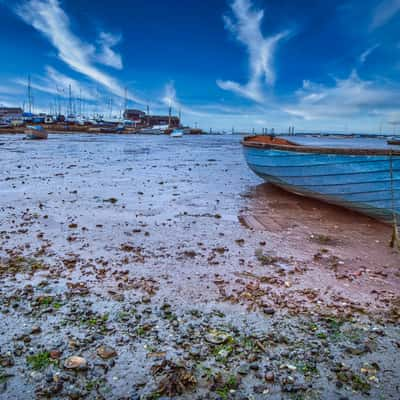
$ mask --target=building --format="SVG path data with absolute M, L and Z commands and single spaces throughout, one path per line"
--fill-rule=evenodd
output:
M 21 108 L 17 107 L 0 107 L 0 119 L 5 120 L 9 120 L 18 119 L 22 117 L 23 111 Z
M 146 114 L 143 111 L 134 109 L 126 109 L 123 114 L 124 119 L 134 121 L 138 121 L 138 122 L 142 120 L 142 118 L 144 118 Z
M 150 115 L 146 115 L 144 118 L 146 125 L 151 126 L 167 125 L 171 127 L 172 128 L 181 126 L 180 125 L 180 121 L 178 117 L 174 116 L 162 116 Z
M 172 128 L 179 127 L 180 125 L 180 119 L 176 116 L 172 116 L 166 115 L 162 116 L 158 115 L 148 115 L 142 111 L 133 109 L 126 109 L 123 115 L 125 120 L 130 120 L 135 122 L 137 126 L 143 126 L 147 127 L 154 126 L 163 126 L 168 125 Z

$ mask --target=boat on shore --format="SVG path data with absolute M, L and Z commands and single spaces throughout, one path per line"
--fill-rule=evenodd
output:
M 247 136 L 242 142 L 245 159 L 252 170 L 266 181 L 288 191 L 301 195 L 311 197 L 354 210 L 388 223 L 400 222 L 400 149 L 392 148 L 386 142 L 381 146 L 365 146 L 366 142 L 360 139 L 357 145 L 347 145 L 342 143 L 347 139 L 339 140 L 336 146 L 333 139 L 324 144 L 317 141 L 313 145 L 308 142 L 295 139 L 269 136 Z
M 48 137 L 48 133 L 42 126 L 38 125 L 34 126 L 27 126 L 24 132 L 26 135 L 26 139 L 36 140 L 40 140 L 47 139 Z
M 153 125 L 155 126 L 146 127 L 139 129 L 137 133 L 142 134 L 158 135 L 165 134 L 167 130 L 168 132 L 169 126 L 167 125 Z
M 178 138 L 183 136 L 184 135 L 184 131 L 181 129 L 175 129 L 171 132 L 170 137 L 174 138 Z

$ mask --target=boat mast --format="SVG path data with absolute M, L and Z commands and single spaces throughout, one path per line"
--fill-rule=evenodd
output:
M 127 87 L 125 87 L 124 96 L 124 109 L 122 113 L 121 111 L 121 114 L 120 119 L 122 120 L 123 113 L 128 109 L 128 102 L 127 91 Z
M 69 117 L 72 113 L 72 99 L 71 88 L 71 84 L 69 84 L 69 106 L 68 115 Z
M 80 87 L 79 92 L 79 113 L 81 119 L 82 117 L 82 90 Z
M 171 100 L 169 100 L 169 112 L 168 110 L 169 114 L 168 126 L 170 129 L 171 125 L 171 111 L 172 113 L 171 106 Z
M 31 82 L 31 78 L 29 74 L 28 77 L 28 89 L 27 87 L 28 95 L 28 111 L 31 115 L 32 111 L 32 105 L 33 101 L 32 97 Z

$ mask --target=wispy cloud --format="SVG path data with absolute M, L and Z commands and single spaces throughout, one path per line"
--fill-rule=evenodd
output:
M 220 88 L 232 91 L 242 96 L 257 102 L 264 101 L 263 88 L 264 83 L 273 85 L 275 81 L 275 72 L 273 66 L 273 57 L 278 42 L 290 33 L 285 31 L 269 37 L 264 37 L 261 26 L 264 15 L 264 11 L 255 9 L 250 0 L 234 0 L 231 6 L 234 17 L 224 16 L 225 25 L 227 29 L 231 31 L 239 42 L 246 46 L 249 59 L 249 79 L 247 83 L 243 85 L 233 81 L 226 81 L 218 80 L 217 83 Z
M 183 104 L 178 99 L 174 83 L 173 80 L 165 85 L 164 95 L 162 99 L 163 104 L 167 105 L 167 106 L 172 108 L 177 111 L 181 111 L 186 114 L 193 116 L 205 117 L 209 114 L 194 109 Z
M 110 33 L 105 32 L 101 32 L 99 36 L 99 40 L 98 40 L 101 50 L 97 56 L 97 60 L 101 63 L 108 66 L 118 69 L 122 69 L 123 65 L 121 55 L 115 52 L 112 48 L 118 44 L 121 40 L 121 35 L 114 35 Z
M 177 98 L 175 86 L 173 81 L 169 82 L 165 85 L 164 97 L 163 95 L 162 101 L 165 105 L 170 106 L 176 108 L 180 108 L 181 106 Z
M 13 85 L 0 85 L 0 94 L 7 95 L 19 95 L 23 93 L 23 89 L 20 87 Z
M 400 0 L 382 0 L 379 4 L 374 11 L 371 24 L 370 25 L 371 30 L 377 29 L 385 24 L 395 16 L 400 10 Z
M 101 44 L 101 49 L 100 56 L 96 52 L 96 47 L 83 41 L 71 31 L 70 21 L 68 16 L 61 7 L 58 0 L 29 0 L 16 8 L 15 11 L 20 18 L 37 30 L 43 34 L 58 51 L 58 57 L 72 69 L 100 84 L 116 96 L 124 97 L 124 89 L 118 80 L 98 68 L 95 64 L 97 62 L 104 62 L 104 58 L 101 55 L 109 54 L 113 55 L 106 65 L 111 65 L 115 67 L 122 67 L 122 62 L 119 56 L 110 48 L 116 44 L 115 36 L 104 34 L 100 37 Z M 132 94 L 128 93 L 130 99 L 138 103 L 145 103 L 143 100 Z
M 400 107 L 400 100 L 398 96 L 398 88 L 393 85 L 385 85 L 381 82 L 362 80 L 354 69 L 347 79 L 336 79 L 333 86 L 329 86 L 318 84 L 308 81 L 303 81 L 303 87 L 296 94 L 296 100 L 293 104 L 283 107 L 284 111 L 290 114 L 309 120 L 332 118 L 350 118 L 354 116 L 383 115 L 387 115 Z
M 380 44 L 375 44 L 367 49 L 360 55 L 359 60 L 361 64 L 364 64 L 369 56 L 370 56 L 372 52 L 380 46 Z
M 53 95 L 67 98 L 69 95 L 69 87 L 71 87 L 73 97 L 80 97 L 85 100 L 94 100 L 96 97 L 94 90 L 89 89 L 83 83 L 76 80 L 61 73 L 52 67 L 50 66 L 46 66 L 46 76 L 34 76 L 31 82 L 31 87 L 36 90 Z M 26 79 L 17 78 L 14 82 L 23 87 L 26 87 L 27 83 Z

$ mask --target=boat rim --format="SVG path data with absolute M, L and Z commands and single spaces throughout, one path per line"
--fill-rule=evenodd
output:
M 285 151 L 304 153 L 331 154 L 362 155 L 386 155 L 390 156 L 395 155 L 400 155 L 400 150 L 394 149 L 349 148 L 343 147 L 324 147 L 305 145 L 295 143 L 288 140 L 287 139 L 274 136 L 264 135 L 260 135 L 256 136 L 245 136 L 241 142 L 244 147 L 248 147 L 262 149 L 273 149 Z

